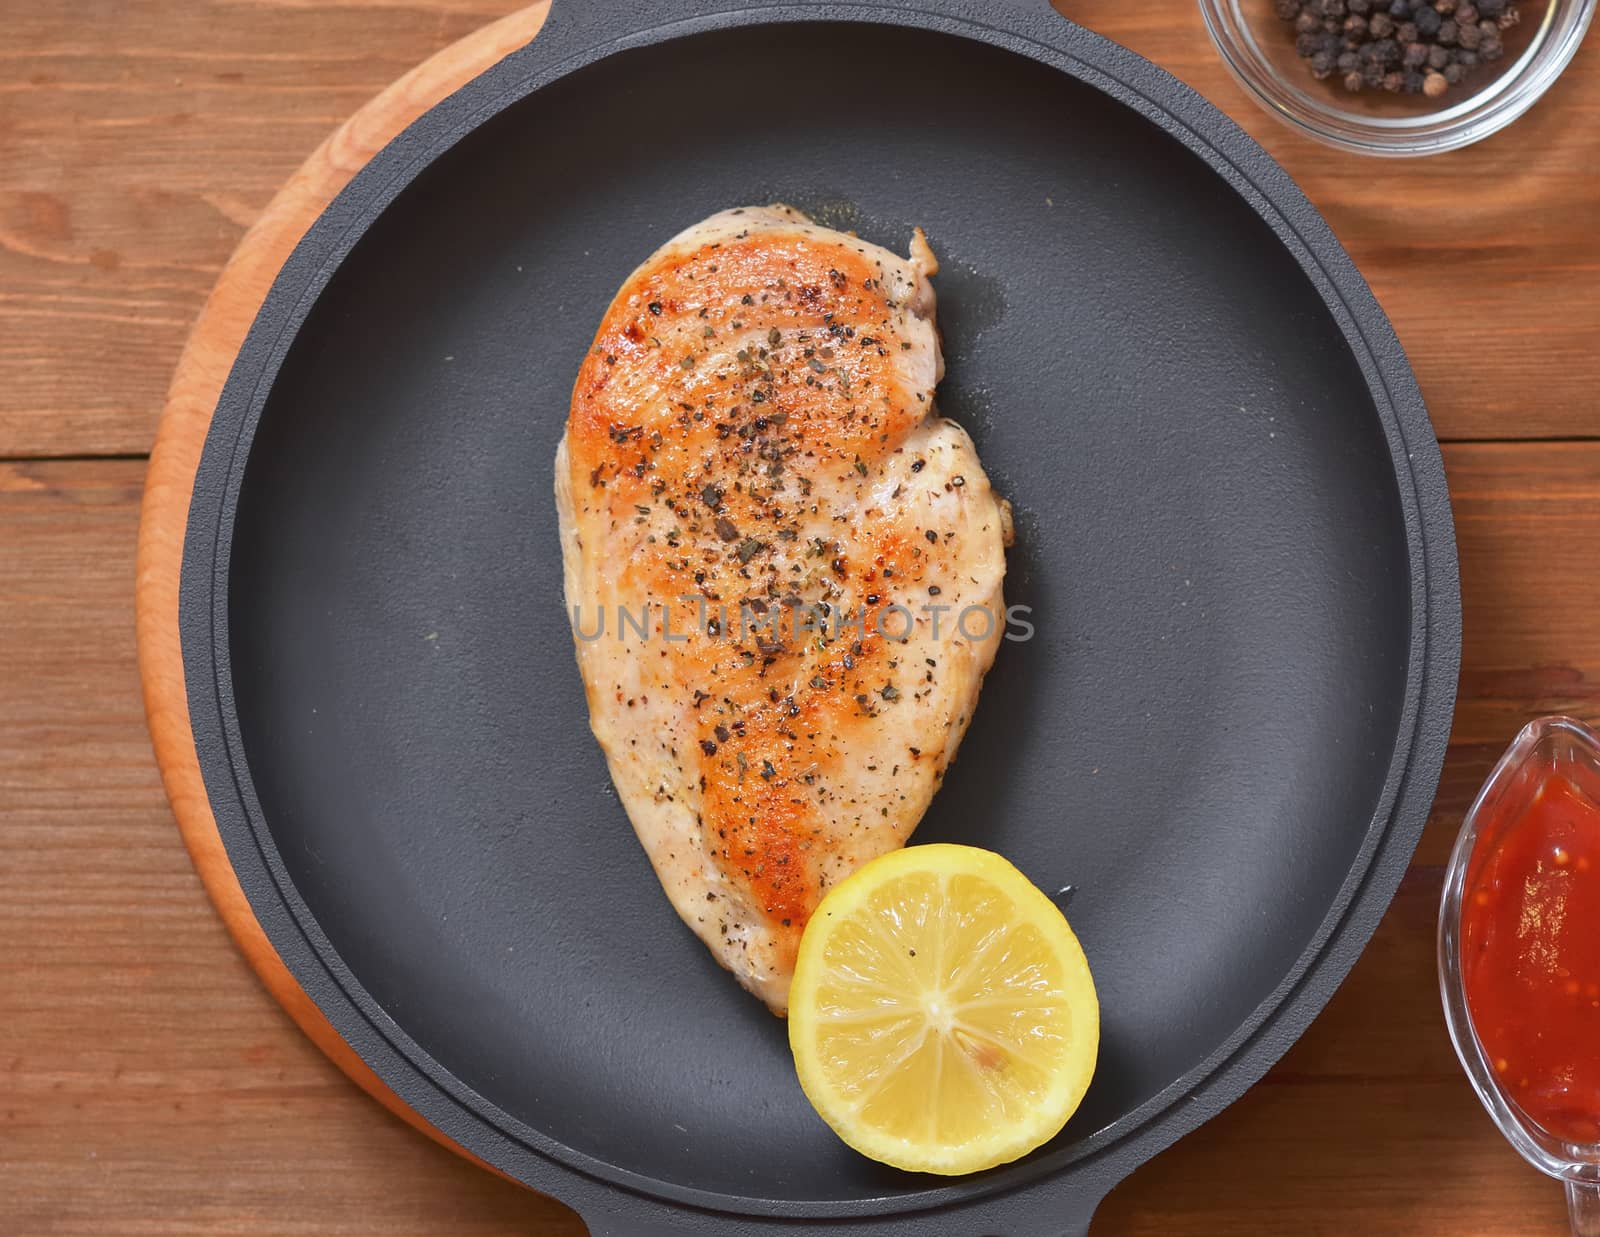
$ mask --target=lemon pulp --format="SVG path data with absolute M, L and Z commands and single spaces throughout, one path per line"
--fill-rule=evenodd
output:
M 788 1033 L 801 1085 L 817 1111 L 845 1142 L 869 1157 L 907 1170 L 949 1174 L 968 1173 L 1016 1159 L 1053 1137 L 1077 1108 L 1093 1074 L 1100 1039 L 1098 1002 L 1084 952 L 1060 911 L 1010 863 L 988 850 L 943 844 L 905 848 L 866 865 L 826 895 L 802 937 L 790 997 Z

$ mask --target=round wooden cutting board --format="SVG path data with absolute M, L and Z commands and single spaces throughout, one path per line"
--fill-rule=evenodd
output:
M 170 385 L 146 477 L 137 554 L 136 627 L 145 710 L 165 788 L 188 851 L 210 897 L 248 962 L 305 1033 L 347 1074 L 392 1111 L 440 1143 L 488 1168 L 407 1107 L 344 1042 L 280 960 L 255 918 L 228 860 L 207 798 L 191 732 L 178 625 L 181 558 L 193 484 L 214 409 L 237 353 L 283 262 L 324 209 L 373 156 L 427 110 L 535 36 L 544 23 L 551 0 L 541 0 L 463 38 L 405 74 L 360 109 L 317 148 L 266 208 L 230 258 L 191 332 Z

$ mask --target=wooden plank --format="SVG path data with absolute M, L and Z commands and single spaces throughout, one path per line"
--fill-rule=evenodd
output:
M 1441 439 L 1592 437 L 1600 433 L 1592 389 L 1600 343 L 1600 252 L 1592 221 L 1600 217 L 1600 177 L 1595 176 L 1592 133 L 1600 111 L 1600 56 L 1588 46 L 1534 109 L 1497 137 L 1452 154 L 1402 161 L 1380 160 L 1329 149 L 1288 129 L 1259 108 L 1225 69 L 1209 41 L 1197 3 L 1128 4 L 1121 0 L 1061 0 L 1057 8 L 1151 59 L 1202 93 L 1263 143 L 1319 207 L 1370 283 L 1406 345 Z
M 315 1048 L 257 982 L 208 902 L 173 824 L 144 729 L 129 607 L 142 461 L 0 464 L 0 625 L 5 648 L 0 690 L 0 1139 L 0 1232 L 26 1237 L 372 1233 L 581 1236 L 584 1228 L 566 1209 L 499 1179 L 433 1145 L 370 1100 Z
M 1600 725 L 1600 585 L 1595 568 L 1600 538 L 1600 450 L 1588 443 L 1457 444 L 1444 450 L 1461 562 L 1464 637 L 1461 681 L 1452 732 L 1452 751 L 1417 862 L 1443 865 L 1471 799 L 1517 730 L 1536 715 L 1563 712 Z
M 1568 1232 L 1561 1187 L 1525 1165 L 1495 1131 L 1470 1092 L 1453 1080 L 1441 1083 L 1310 1083 L 1293 1087 L 1258 1087 L 1238 1104 L 1133 1175 L 1106 1199 L 1091 1230 L 1093 1237 L 1327 1237 L 1473 1234 L 1497 1237 L 1564 1237 Z
M 520 8 L 525 0 L 195 0 L 71 0 L 60 3 L 8 6 L 0 54 L 0 394 L 0 456 L 143 452 L 149 449 L 167 385 L 187 333 L 228 256 L 280 186 L 339 124 L 405 71 L 496 17 Z
M 518 0 L 62 0 L 48 5 L 11 5 L 0 55 L 0 394 L 0 457 L 143 452 L 151 442 L 165 387 L 188 330 L 225 260 L 276 190 L 335 126 L 404 70 L 479 25 L 518 7 Z M 1600 348 L 1600 251 L 1591 224 L 1600 214 L 1600 179 L 1591 174 L 1590 136 L 1600 121 L 1600 65 L 1591 48 L 1512 133 L 1463 152 L 1401 165 L 1331 151 L 1280 127 L 1251 103 L 1217 60 L 1193 3 L 1129 4 L 1122 0 L 1059 0 L 1064 12 L 1156 60 L 1213 99 L 1267 145 L 1324 211 L 1367 275 L 1410 350 L 1442 436 L 1449 438 L 1588 436 L 1598 433 L 1589 362 Z
M 1443 866 L 1470 799 L 1519 725 L 1542 712 L 1562 711 L 1600 722 L 1600 581 L 1592 570 L 1594 539 L 1600 535 L 1600 444 L 1463 444 L 1446 448 L 1462 564 L 1465 660 L 1453 740 L 1437 801 L 1414 866 L 1358 966 L 1309 1031 L 1259 1085 L 1229 1110 L 1133 1175 L 1102 1206 L 1095 1237 L 1316 1234 L 1486 1233 L 1554 1237 L 1567 1231 L 1560 1189 L 1523 1164 L 1497 1134 L 1463 1081 L 1439 1011 L 1433 940 Z
M 206 900 L 180 841 L 153 766 L 142 719 L 128 604 L 143 463 L 135 460 L 0 464 L 0 630 L 6 638 L 0 693 L 0 1168 L 0 1231 L 22 1234 L 421 1234 L 581 1236 L 583 1226 L 565 1209 L 488 1175 L 431 1144 L 375 1105 L 325 1059 L 257 983 Z M 1447 450 L 1461 533 L 1468 661 L 1445 787 L 1419 861 L 1351 978 L 1292 1052 L 1241 1102 L 1138 1173 L 1108 1200 L 1094 1233 L 1146 1235 L 1487 1233 L 1554 1236 L 1563 1231 L 1558 1190 L 1521 1164 L 1487 1123 L 1456 1066 L 1438 1014 L 1431 936 L 1442 852 L 1488 763 L 1524 717 L 1557 705 L 1600 720 L 1600 576 L 1587 569 L 1600 528 L 1600 443 L 1472 445 Z
M 267 207 L 228 262 L 191 333 L 171 385 L 146 481 L 139 536 L 135 613 L 146 714 L 163 783 L 194 866 L 236 943 L 267 987 L 304 1032 L 351 1077 L 389 1109 L 435 1139 L 468 1155 L 404 1104 L 343 1041 L 281 963 L 245 899 L 217 835 L 194 750 L 177 633 L 179 565 L 194 474 L 215 401 L 233 357 L 275 273 L 306 224 L 374 153 L 431 105 L 534 36 L 549 6 L 542 2 L 489 23 L 399 77 L 326 139 Z

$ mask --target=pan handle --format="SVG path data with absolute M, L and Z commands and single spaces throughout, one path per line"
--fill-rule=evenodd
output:
M 650 33 L 693 18 L 725 25 L 766 9 L 833 9 L 842 17 L 870 18 L 872 10 L 920 16 L 964 19 L 1030 36 L 1042 36 L 1057 17 L 1049 0 L 847 0 L 843 3 L 831 3 L 827 0 L 649 0 L 645 5 L 636 0 L 555 0 L 540 33 L 528 49 L 559 58 L 594 51 L 626 39 L 650 42 Z
M 664 1228 L 636 1218 L 623 1219 L 615 1217 L 597 1215 L 592 1212 L 581 1216 L 588 1229 L 590 1237 L 683 1237 L 692 1230 L 682 1227 Z
M 785 1221 L 718 1215 L 654 1203 L 628 1195 L 613 1195 L 599 1207 L 579 1207 L 591 1237 L 798 1237 L 824 1227 L 835 1237 L 998 1237 L 1088 1237 L 1091 1221 L 1103 1192 L 1113 1183 L 1103 1179 L 1089 1184 L 1070 1193 L 1047 1182 L 1021 1194 L 991 1198 L 949 1208 L 882 1219 Z
M 880 14 L 913 24 L 918 17 L 964 20 L 1047 41 L 1067 26 L 1048 0 L 647 0 L 556 0 L 536 39 L 516 56 L 521 60 L 553 65 L 576 55 L 590 58 L 630 44 L 647 45 L 672 26 L 694 20 L 703 28 L 746 23 L 769 10 L 789 10 L 772 20 L 809 16 L 808 10 L 828 10 L 815 15 L 867 21 Z M 728 1216 L 675 1207 L 619 1192 L 596 1205 L 569 1196 L 566 1201 L 577 1207 L 592 1237 L 786 1237 L 824 1225 L 838 1237 L 1056 1237 L 1086 1237 L 1099 1198 L 1116 1180 L 1100 1179 L 1086 1198 L 1082 1182 L 1073 1193 L 1046 1187 L 939 1210 L 874 1220 L 801 1221 Z

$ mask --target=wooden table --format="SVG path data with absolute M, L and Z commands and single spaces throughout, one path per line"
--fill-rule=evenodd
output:
M 456 1159 L 380 1109 L 321 1056 L 258 985 L 211 910 L 171 822 L 141 717 L 131 615 L 134 541 L 144 464 L 168 379 L 189 328 L 228 254 L 283 181 L 335 125 L 408 67 L 518 4 L 511 0 L 0 0 L 0 643 L 0 1231 L 9 1234 L 437 1234 L 582 1234 L 571 1212 Z M 1565 1231 L 1559 1189 L 1523 1166 L 1488 1124 L 1455 1064 L 1436 1005 L 1432 925 L 1446 849 L 1473 790 L 1522 720 L 1552 710 L 1600 720 L 1600 52 L 1588 47 L 1545 101 L 1509 133 L 1471 150 L 1413 164 L 1386 164 L 1323 150 L 1257 112 L 1220 66 L 1189 0 L 1058 0 L 1063 11 L 1150 56 L 1218 102 L 1279 157 L 1323 211 L 1371 281 L 1411 354 L 1444 445 L 1458 522 L 1465 612 L 1464 665 L 1451 754 L 1429 829 L 1391 911 L 1348 982 L 1298 1046 L 1247 1097 L 1127 1181 L 1102 1207 L 1095 1234 L 1557 1234 Z

